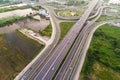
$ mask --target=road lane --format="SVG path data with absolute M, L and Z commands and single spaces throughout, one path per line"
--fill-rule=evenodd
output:
M 72 44 L 77 36 L 79 32 L 82 28 L 88 17 L 95 6 L 96 3 L 97 5 L 98 0 L 93 0 L 90 4 L 88 10 L 85 11 L 85 12 L 80 19 L 73 27 L 68 33 L 65 37 L 64 41 L 63 39 L 63 42 L 59 43 L 64 45 L 63 46 L 61 45 L 60 47 L 56 47 L 59 49 L 65 45 L 66 44 L 67 44 L 67 46 L 64 50 L 63 48 L 63 51 L 60 56 L 61 57 L 57 57 L 59 58 L 55 60 L 55 64 L 53 65 L 57 65 L 56 66 L 54 70 L 57 70 L 58 67 L 61 62 L 66 54 L 70 48 Z M 51 66 L 50 65 L 52 64 L 48 64 L 46 65 L 46 64 L 42 67 L 45 68 L 45 72 L 43 69 L 39 70 L 38 69 L 40 68 L 38 67 L 40 67 L 39 64 L 39 61 L 36 62 L 38 62 L 37 64 L 38 65 L 33 68 L 38 68 L 36 72 L 35 70 L 34 72 L 39 75 L 38 73 L 39 72 L 37 71 L 40 71 L 45 75 L 48 76 L 46 75 L 46 69 L 50 70 L 51 70 Z M 56 53 L 54 50 L 53 55 L 55 55 L 56 55 L 61 51 L 56 50 Z M 73 39 L 70 39 L 71 34 L 75 34 L 73 36 Z M 47 74 L 51 73 L 52 75 L 55 71 L 54 72 L 48 71 L 47 72 L 50 72 Z M 48 77 L 47 78 L 48 79 L 50 79 L 51 76 L 50 76 Z M 69 39 L 69 43 L 66 43 L 67 40 L 68 41 Z M 59 63 L 56 64 L 56 62 L 58 62 L 59 60 Z M 50 62 L 53 61 L 52 58 Z M 46 63 L 49 61 L 47 60 L 45 63 Z M 47 66 L 49 67 L 46 68 L 44 67 Z M 43 78 L 45 78 L 47 77 L 43 76 Z M 53 60 L 55 57 L 53 56 Z M 33 80 L 35 78 L 31 79 Z M 31 74 L 30 76 L 32 76 Z M 41 80 L 40 78 L 39 80 Z M 74 32 L 76 33 L 73 33 Z
M 86 10 L 85 14 L 83 14 L 79 21 L 73 26 L 73 28 L 70 32 L 72 33 L 71 31 L 75 31 L 73 30 L 75 29 L 77 34 L 78 34 L 82 27 L 86 21 L 91 12 L 95 6 L 97 4 L 98 0 L 93 1 L 95 0 L 93 0 L 90 4 L 89 8 Z M 57 62 L 60 61 L 62 61 L 65 56 L 65 54 L 66 54 L 72 44 L 71 44 L 72 42 L 73 43 L 75 39 L 77 35 L 76 34 L 76 36 L 75 35 L 73 39 L 69 39 L 72 41 L 70 43 L 71 45 L 69 45 L 68 44 L 67 50 L 63 50 L 63 52 L 62 52 L 60 57 L 62 58 L 58 58 L 56 61 L 56 62 L 57 64 L 54 64 L 55 67 L 56 65 L 55 69 L 56 71 L 60 63 L 58 63 Z M 52 64 L 46 64 L 41 71 L 42 73 L 39 73 L 37 77 L 39 77 L 36 79 L 41 79 L 46 80 L 43 78 L 51 79 L 49 78 L 53 77 L 48 75 L 48 77 L 46 77 L 42 76 L 45 75 L 46 76 L 46 69 L 45 71 L 46 67 L 48 70 L 52 70 L 50 69 L 49 69 L 51 65 Z M 50 75 L 52 74 L 53 75 L 54 72 L 48 71 Z M 56 52 L 53 53 L 54 55 L 60 53 L 56 51 Z M 48 61 L 53 62 L 51 60 Z M 65 40 L 67 40 L 66 37 Z M 64 46 L 59 46 L 62 47 Z M 40 74 L 44 74 L 42 75 Z M 78 26 L 79 26 L 79 27 L 78 28 Z M 77 29 L 78 30 L 76 30 L 76 29 Z M 68 33 L 68 35 L 69 35 L 69 34 Z M 59 47 L 58 48 L 59 50 Z M 66 48 L 65 47 L 65 49 L 66 49 Z M 65 52 L 64 53 L 64 51 L 65 51 Z M 54 57 L 53 56 L 53 58 L 54 58 Z
M 87 25 L 84 27 L 84 29 L 79 33 L 79 35 L 75 42 L 71 50 L 70 50 L 69 55 L 67 57 L 64 62 L 56 77 L 55 80 L 64 80 L 62 79 L 65 74 L 64 73 L 66 72 L 66 69 L 70 69 L 72 67 L 68 65 L 71 63 L 71 60 L 74 61 L 74 60 L 72 60 L 74 56 L 76 56 L 75 52 L 77 51 L 77 49 L 80 44 L 81 39 L 83 38 L 83 35 L 81 35 L 85 33 L 85 30 L 84 29 L 87 29 L 89 26 Z M 98 10 L 99 11 L 101 10 L 101 6 L 100 9 Z M 77 59 L 77 58 L 74 58 L 74 59 Z M 73 64 L 75 63 L 73 62 Z M 77 56 L 78 57 L 78 56 Z M 69 66 L 69 67 L 68 67 Z M 70 67 L 70 68 L 69 67 Z M 69 73 L 69 72 L 68 73 Z M 65 80 L 66 80 L 66 79 Z
M 23 69 L 15 79 L 16 80 L 20 80 L 23 78 L 21 77 L 26 77 L 27 79 L 28 80 L 30 79 L 31 75 L 34 75 L 35 77 L 36 72 L 39 71 L 40 67 L 43 67 L 39 65 L 41 64 L 38 63 L 41 63 L 43 65 L 50 55 L 46 54 L 48 55 L 46 57 L 45 54 L 48 53 L 52 52 L 54 48 L 58 42 L 60 38 L 60 31 L 59 22 L 57 18 L 55 17 L 54 17 L 53 13 L 49 12 L 51 13 L 49 13 L 51 17 L 50 19 L 52 23 L 52 26 L 54 33 L 52 33 L 52 37 L 53 35 L 54 37 L 50 39 L 49 44 L 47 44 L 43 51 L 39 53 L 39 55 L 30 63 Z M 45 59 L 42 60 L 42 59 L 45 55 Z M 39 67 L 39 69 L 36 68 Z
M 102 7 L 101 10 L 98 16 L 91 22 L 91 24 L 89 25 L 88 29 L 86 29 L 86 31 L 85 31 L 84 36 L 86 34 L 88 35 L 90 31 L 92 31 L 92 29 L 91 28 L 95 27 L 91 25 L 101 16 L 102 12 L 105 7 Z M 81 51 L 84 50 L 83 46 L 84 47 L 84 45 L 81 45 L 82 46 L 82 48 L 80 48 L 78 47 L 79 49 L 77 50 L 76 54 L 78 54 L 81 55 L 83 53 L 79 51 Z M 78 61 L 80 58 L 83 58 L 81 56 L 76 60 L 76 58 L 73 59 L 73 60 L 76 60 L 76 65 L 78 65 Z M 81 42 L 81 43 L 85 43 L 86 41 L 85 39 L 84 42 Z M 81 72 L 77 70 L 78 72 L 75 72 L 80 74 L 79 72 Z M 78 79 L 79 78 L 79 76 L 77 76 L 77 78 L 74 79 Z M 73 75 L 75 75 L 76 76 L 76 74 L 74 72 Z M 71 63 L 72 66 L 72 63 L 74 63 L 75 61 L 74 61 Z M 82 66 L 83 64 L 80 64 Z M 74 67 L 74 69 L 77 69 Z M 68 73 L 69 74 L 69 72 Z M 86 52 L 87 52 L 87 51 Z M 81 60 L 82 60 L 82 59 Z M 78 75 L 78 74 L 77 74 Z
M 81 52 L 79 51 L 74 47 L 75 46 L 78 48 L 82 49 L 82 46 L 84 42 L 82 41 L 85 41 L 84 37 L 88 29 L 89 32 L 89 27 L 99 18 L 102 13 L 102 11 L 104 7 L 100 7 L 100 10 L 98 11 L 100 11 L 98 16 L 96 17 L 98 18 L 96 18 L 92 21 L 87 24 L 80 33 L 77 39 L 74 46 L 73 46 L 73 50 L 72 48 L 69 54 L 72 55 L 74 55 L 73 59 L 72 57 L 71 59 L 72 56 L 69 57 L 69 55 L 68 56 L 66 60 L 65 60 L 63 65 L 57 75 L 55 79 L 56 80 L 65 80 L 69 78 L 71 71 L 72 73 L 72 68 L 73 68 L 76 62 L 76 60 L 80 57 L 77 57 L 81 54 L 77 54 Z M 67 76 L 65 77 L 63 79 L 63 76 Z M 79 43 L 79 47 L 78 45 Z M 67 68 L 67 72 L 66 70 Z M 66 71 L 66 75 L 65 73 Z

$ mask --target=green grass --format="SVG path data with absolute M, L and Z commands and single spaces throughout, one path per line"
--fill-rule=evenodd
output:
M 69 6 L 74 6 L 72 5 L 77 6 L 78 6 L 82 7 L 87 5 L 89 3 L 86 1 L 74 0 L 68 0 L 66 4 Z
M 19 10 L 31 8 L 34 10 L 38 10 L 37 11 L 43 8 L 40 6 L 30 7 L 32 6 L 26 5 L 24 6 L 19 6 L 21 7 L 16 6 L 12 6 L 5 8 L 0 8 L 0 13 L 11 11 L 21 9 Z
M 48 36 L 51 37 L 52 33 L 52 25 L 50 23 L 44 30 L 39 32 L 40 34 L 40 35 L 44 36 Z
M 64 22 L 60 23 L 61 32 L 61 36 L 60 40 L 64 38 L 64 37 L 70 29 L 75 23 L 76 22 Z M 39 35 L 45 36 L 49 36 L 49 38 L 52 34 L 52 25 L 50 23 L 44 30 L 39 32 L 41 34 Z
M 43 8 L 40 6 L 36 6 L 31 8 L 34 10 L 40 11 L 39 10 Z
M 27 5 L 28 6 L 24 6 L 16 7 L 18 6 L 13 6 L 6 8 L 0 8 L 0 13 L 6 12 L 19 9 L 24 9 L 31 8 L 31 7 Z
M 54 9 L 54 11 L 56 14 L 60 11 L 62 10 L 58 9 Z
M 3 4 L 11 2 L 9 0 L 3 1 L 5 0 L 0 0 L 0 4 Z
M 1 18 L 0 21 L 0 27 L 3 27 L 7 25 L 10 25 L 17 21 L 22 20 L 26 18 L 28 18 L 36 20 L 36 19 L 33 18 L 34 15 L 26 15 L 28 16 L 23 17 L 25 16 L 12 16 L 5 18 Z
M 12 23 L 25 18 L 26 17 L 14 16 L 10 16 L 12 17 L 5 18 L 1 18 L 0 21 L 0 27 L 4 27 L 4 26 L 12 24 Z
M 117 19 L 117 17 L 115 16 L 108 16 L 102 15 L 97 21 L 97 22 L 102 21 L 110 20 Z
M 60 11 L 60 15 L 64 17 L 70 17 L 79 16 L 83 14 L 83 12 L 75 10 L 62 10 L 64 11 Z M 56 12 L 58 11 L 57 9 Z M 75 15 L 72 15 L 73 14 Z
M 92 40 L 91 44 L 89 48 L 85 62 L 80 76 L 80 80 L 119 80 L 120 78 L 120 28 L 106 24 L 106 25 L 101 26 L 95 33 Z
M 75 23 L 76 22 L 62 22 L 61 24 L 60 22 L 61 34 L 61 38 L 59 39 L 63 39 L 64 37 L 71 28 Z

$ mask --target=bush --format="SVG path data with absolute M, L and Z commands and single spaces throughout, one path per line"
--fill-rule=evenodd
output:
M 0 19 L 0 27 L 5 27 L 3 26 L 9 25 L 18 20 L 24 19 L 26 17 L 15 16 L 11 16 L 13 17 L 4 18 Z
M 43 7 L 39 6 L 35 6 L 37 7 L 32 7 L 33 10 L 36 10 L 38 11 Z
M 101 79 L 102 80 L 110 80 L 109 77 L 110 76 L 103 76 L 104 72 L 105 70 L 107 74 L 112 74 L 112 75 L 114 74 L 114 76 L 112 76 L 111 80 L 116 80 L 120 79 L 116 76 L 115 75 L 119 75 L 120 71 L 120 28 L 114 26 L 108 25 L 107 24 L 102 26 L 98 29 L 97 30 L 94 35 L 89 49 L 88 52 L 84 65 L 82 71 L 81 75 L 83 75 L 83 78 L 81 80 L 85 80 L 84 78 L 86 77 L 93 76 L 97 78 L 95 80 Z M 98 63 L 97 64 L 97 65 L 94 64 Z M 105 77 L 104 79 L 102 78 Z M 103 73 L 101 73 L 102 71 Z
M 23 6 L 19 7 L 15 6 L 12 6 L 8 8 L 2 8 L 0 9 L 0 13 L 10 11 L 20 9 L 24 9 L 31 8 L 31 7 L 27 5 L 28 6 Z
M 44 30 L 39 32 L 41 34 L 39 35 L 45 36 L 49 36 L 49 38 L 52 34 L 52 25 L 50 23 Z

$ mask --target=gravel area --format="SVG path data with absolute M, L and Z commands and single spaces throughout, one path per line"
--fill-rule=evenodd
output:
M 30 28 L 35 31 L 38 32 L 39 32 L 39 29 L 41 31 L 45 29 L 50 23 L 50 21 L 48 20 L 42 19 L 39 21 L 35 21 L 33 20 L 29 22 L 24 26 L 28 26 L 26 27 Z
M 37 13 L 30 8 L 27 8 L 29 9 L 17 10 L 10 11 L 8 12 L 0 13 L 0 18 L 4 18 L 17 15 L 18 16 L 26 16 L 27 14 L 34 13 L 32 14 Z

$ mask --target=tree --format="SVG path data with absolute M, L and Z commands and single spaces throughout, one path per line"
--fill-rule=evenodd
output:
M 120 48 L 115 48 L 114 53 L 115 51 L 115 53 L 120 55 Z

